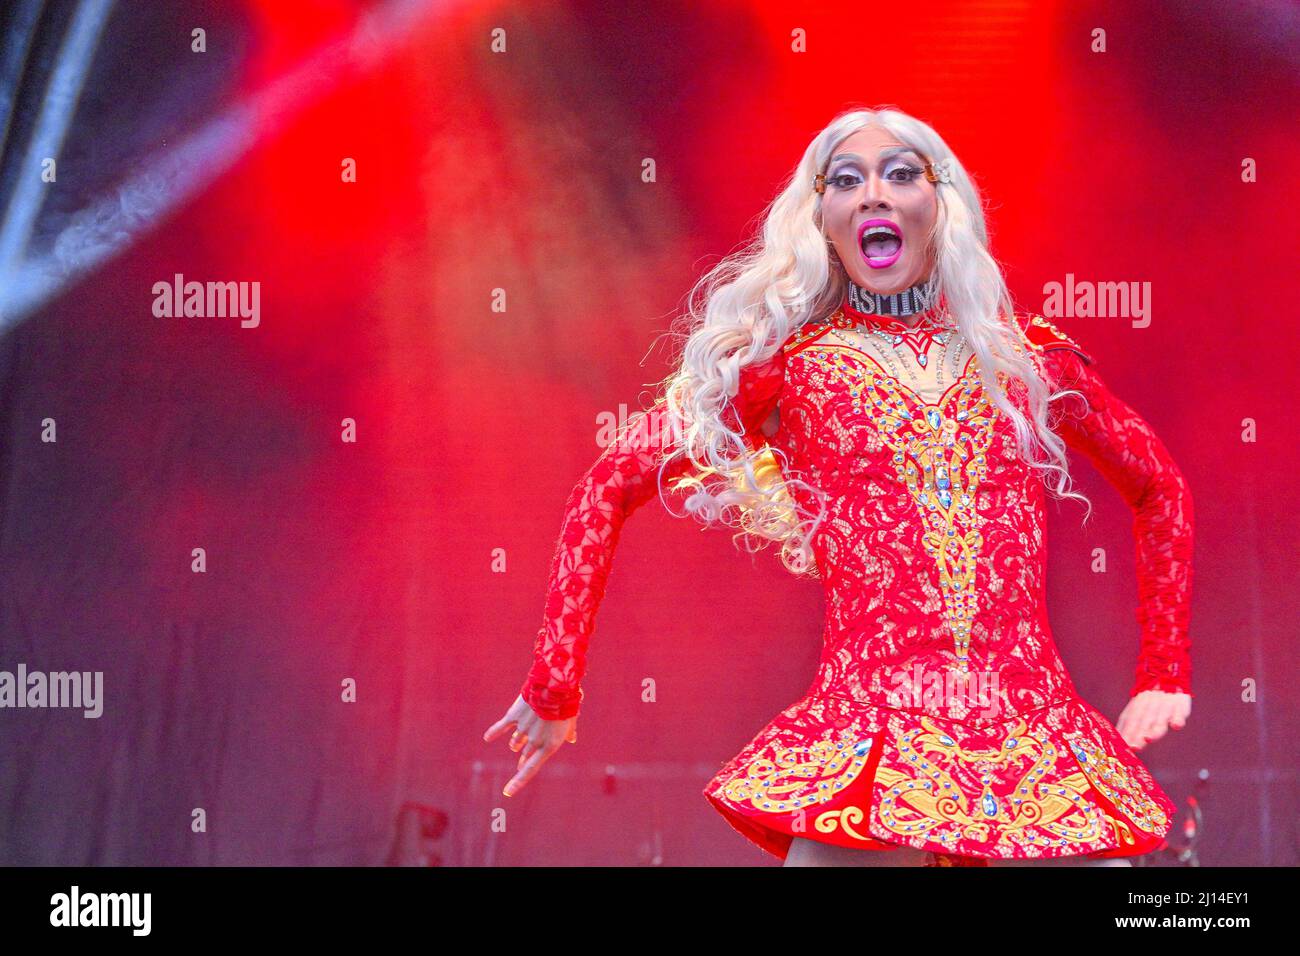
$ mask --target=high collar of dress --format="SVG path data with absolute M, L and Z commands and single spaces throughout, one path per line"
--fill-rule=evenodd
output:
M 941 331 L 951 326 L 945 321 L 945 312 L 931 280 L 925 280 L 907 289 L 888 295 L 873 292 L 851 282 L 841 307 L 831 321 L 838 328 L 851 329 L 860 326 L 898 334 L 917 332 L 922 330 Z

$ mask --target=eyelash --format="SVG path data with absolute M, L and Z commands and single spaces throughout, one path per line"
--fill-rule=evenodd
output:
M 910 165 L 904 165 L 891 169 L 887 177 L 887 181 L 898 182 L 911 182 L 923 173 L 923 169 Z M 837 181 L 847 177 L 853 177 L 861 181 L 861 177 L 856 172 L 843 172 L 827 178 L 825 183 L 841 188 L 848 188 L 843 184 Z M 888 179 L 889 174 L 903 171 L 907 176 L 902 179 Z

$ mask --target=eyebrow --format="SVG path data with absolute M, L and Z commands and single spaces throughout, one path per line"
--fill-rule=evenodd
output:
M 920 155 L 914 148 L 903 146 L 891 147 L 881 151 L 879 158 L 883 160 L 901 154 L 908 153 L 913 155 L 920 159 Z M 842 160 L 855 160 L 865 165 L 867 161 L 857 154 L 853 153 L 839 153 L 831 158 L 830 163 L 834 163 Z

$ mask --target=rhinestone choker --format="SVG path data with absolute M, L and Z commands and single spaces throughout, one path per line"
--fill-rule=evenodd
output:
M 907 316 L 930 310 L 937 305 L 936 287 L 933 279 L 928 279 L 899 292 L 888 295 L 872 292 L 849 281 L 846 303 L 850 309 L 866 316 L 894 317 Z

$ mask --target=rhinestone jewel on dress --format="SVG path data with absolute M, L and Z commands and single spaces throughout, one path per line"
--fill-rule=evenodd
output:
M 875 336 L 885 341 L 895 351 L 900 351 L 900 347 L 906 344 L 921 367 L 928 367 L 928 354 L 934 344 L 945 347 L 956 333 L 956 326 L 948 324 L 949 316 L 927 315 L 915 325 L 910 327 L 901 322 L 857 313 L 842 305 L 828 320 L 833 330 L 857 331 L 868 336 Z

